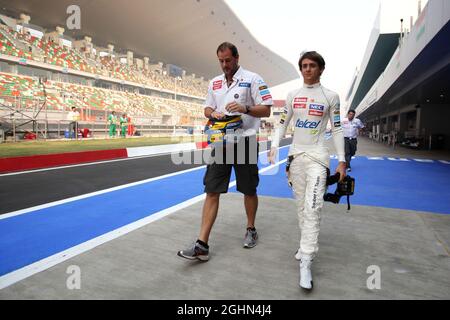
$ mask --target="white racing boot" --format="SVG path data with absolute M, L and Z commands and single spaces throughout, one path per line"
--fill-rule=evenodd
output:
M 307 290 L 312 290 L 313 286 L 312 271 L 311 273 L 312 259 L 309 257 L 301 256 L 300 265 L 300 287 Z
M 301 261 L 301 256 L 300 247 L 296 252 L 294 256 L 297 261 Z

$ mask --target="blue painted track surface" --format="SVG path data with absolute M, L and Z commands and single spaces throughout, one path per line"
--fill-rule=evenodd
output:
M 128 188 L 72 202 L 0 220 L 0 276 L 55 254 L 124 226 L 202 194 L 203 190 L 202 181 L 204 170 L 202 169 Z
M 380 160 L 370 160 L 366 157 L 356 157 L 352 162 L 352 171 L 348 174 L 356 179 L 355 195 L 351 197 L 351 204 L 362 205 L 430 212 L 437 213 L 450 214 L 450 165 L 436 161 L 430 163 L 413 161 L 392 161 L 385 157 Z M 258 190 L 259 195 L 286 198 L 293 198 L 291 189 L 288 187 L 285 172 L 285 167 L 283 163 L 278 170 L 273 170 L 267 174 L 261 176 L 260 186 Z M 338 160 L 331 160 L 331 170 L 335 170 Z M 336 186 L 331 186 L 327 192 L 334 193 Z M 346 203 L 344 197 L 340 203 Z M 284 150 L 283 155 L 288 151 Z
M 202 194 L 204 169 L 197 170 L 96 196 L 0 220 L 0 276 L 11 272 L 146 217 Z M 352 204 L 424 211 L 450 214 L 450 165 L 438 162 L 422 163 L 413 161 L 405 162 L 396 162 L 385 159 L 380 161 L 370 160 L 364 157 L 358 157 L 351 163 L 354 170 L 351 174 L 357 179 L 356 194 L 352 199 Z M 280 166 L 262 175 L 258 194 L 265 196 L 291 198 L 292 194 L 287 185 L 284 171 L 285 163 Z M 283 148 L 280 152 L 280 158 L 285 159 L 289 148 Z M 265 162 L 266 157 L 264 153 L 259 159 Z M 336 167 L 336 160 L 332 160 L 332 167 Z M 235 192 L 235 187 L 230 190 Z

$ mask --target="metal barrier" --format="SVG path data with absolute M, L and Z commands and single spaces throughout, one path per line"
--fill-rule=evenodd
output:
M 25 130 L 36 134 L 45 137 L 47 136 L 47 125 L 48 123 L 46 101 L 42 98 L 35 98 L 12 96 L 2 96 L 0 99 L 0 124 L 6 136 L 11 132 L 14 141 L 17 141 L 17 133 Z
M 75 130 L 78 134 L 67 134 L 67 132 L 71 133 L 73 129 L 69 126 L 74 120 L 61 120 L 67 118 L 68 111 L 56 110 L 51 109 L 40 99 L 31 99 L 7 96 L 9 97 L 0 97 L 0 129 L 4 131 L 5 140 L 15 142 L 25 139 L 26 135 L 32 133 L 34 138 L 38 140 L 43 139 L 77 139 L 81 138 L 80 129 L 82 133 L 88 128 L 90 138 L 107 138 L 109 135 L 109 127 L 107 121 L 108 111 L 104 110 L 80 109 L 82 111 L 80 119 Z M 133 124 L 136 135 L 143 136 L 171 136 L 176 132 L 184 132 L 188 133 L 188 128 L 192 128 L 192 125 L 175 125 L 158 123 L 157 119 L 152 117 L 142 117 L 136 117 L 136 123 Z M 117 136 L 120 136 L 120 127 L 117 131 Z
M 80 119 L 77 123 L 76 135 L 66 134 L 67 130 L 71 133 L 70 123 L 74 120 L 67 120 L 70 105 L 58 103 L 59 95 L 53 93 L 48 96 L 49 100 L 45 98 L 45 90 L 42 96 L 34 97 L 28 97 L 20 96 L 16 90 L 10 96 L 0 96 L 0 127 L 4 132 L 5 140 L 14 142 L 22 140 L 28 135 L 34 139 L 56 139 L 79 138 L 79 129 L 88 129 L 91 136 L 95 138 L 109 137 L 109 129 L 107 120 L 111 110 L 101 110 L 84 107 L 76 108 L 80 113 Z M 141 116 L 130 114 L 136 134 L 142 136 L 174 136 L 178 130 L 187 134 L 194 128 L 198 131 L 202 129 L 207 121 L 196 117 L 189 116 L 189 120 L 194 123 L 189 123 L 183 115 L 178 114 L 160 113 L 162 114 Z M 117 114 L 121 114 L 122 110 L 116 110 Z M 64 109 L 58 109 L 63 105 Z M 47 91 L 50 93 L 52 89 Z

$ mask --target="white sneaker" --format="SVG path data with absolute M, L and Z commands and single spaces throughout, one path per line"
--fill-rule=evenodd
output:
M 310 258 L 306 257 L 301 257 L 300 266 L 300 281 L 299 285 L 304 289 L 308 290 L 312 290 L 313 286 L 313 282 L 311 269 L 312 261 Z

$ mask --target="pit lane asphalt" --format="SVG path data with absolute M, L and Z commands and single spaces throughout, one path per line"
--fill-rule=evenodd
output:
M 18 175 L 0 176 L 0 215 L 77 196 L 86 194 L 122 185 L 157 177 L 201 166 L 202 165 L 188 164 L 175 165 L 172 161 L 170 154 L 105 163 L 95 163 L 91 165 L 36 172 L 31 172 Z M 281 146 L 291 144 L 291 139 L 282 140 Z M 193 151 L 191 155 L 193 160 Z

